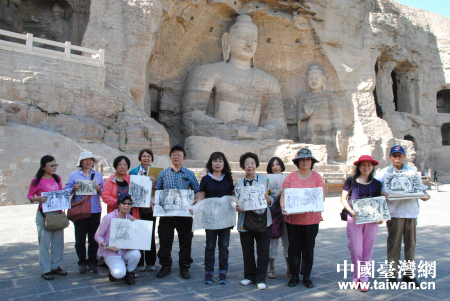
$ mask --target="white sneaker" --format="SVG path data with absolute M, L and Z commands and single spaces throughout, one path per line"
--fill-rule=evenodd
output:
M 140 266 L 135 269 L 140 272 L 146 271 L 146 267 L 144 266 Z
M 257 286 L 258 289 L 261 290 L 265 290 L 267 287 L 265 283 L 258 283 Z
M 155 266 L 147 266 L 147 270 L 150 271 L 155 271 L 156 270 Z
M 252 283 L 252 281 L 248 279 L 243 279 L 240 283 L 242 284 L 240 285 L 246 286 Z

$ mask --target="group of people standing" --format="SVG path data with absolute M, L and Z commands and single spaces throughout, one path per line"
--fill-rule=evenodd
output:
M 260 161 L 256 154 L 248 152 L 241 156 L 239 162 L 246 175 L 233 184 L 230 165 L 222 152 L 213 152 L 206 165 L 207 174 L 199 182 L 193 172 L 183 166 L 187 154 L 181 145 L 172 146 L 169 155 L 172 166 L 161 171 L 157 178 L 149 177 L 155 190 L 176 189 L 189 189 L 195 191 L 195 204 L 206 198 L 219 198 L 233 194 L 236 187 L 264 185 L 267 208 L 245 211 L 237 204 L 238 220 L 237 225 L 243 254 L 244 278 L 240 283 L 245 286 L 254 283 L 260 289 L 266 289 L 266 277 L 276 278 L 274 261 L 278 254 L 278 245 L 281 237 L 286 265 L 286 272 L 290 278 L 288 286 L 293 287 L 299 284 L 301 274 L 303 284 L 309 288 L 315 287 L 311 277 L 314 255 L 315 240 L 322 217 L 320 212 L 308 212 L 300 214 L 289 214 L 285 209 L 284 188 L 321 188 L 325 194 L 325 184 L 319 173 L 312 170 L 317 161 L 308 148 L 300 149 L 293 161 L 298 170 L 288 174 L 282 185 L 283 190 L 276 194 L 268 178 L 256 173 Z M 91 152 L 81 152 L 77 166 L 77 170 L 71 173 L 64 189 L 70 190 L 76 203 L 84 197 L 75 195 L 80 188 L 76 180 L 96 180 L 96 195 L 90 196 L 91 214 L 88 218 L 75 222 L 75 247 L 78 258 L 78 273 L 97 273 L 98 257 L 104 258 L 105 263 L 109 268 L 109 278 L 112 282 L 122 278 L 129 284 L 135 284 L 135 271 L 155 270 L 156 255 L 161 267 L 156 276 L 161 279 L 171 273 L 173 261 L 171 255 L 175 229 L 179 240 L 179 271 L 182 278 L 190 279 L 193 217 L 160 217 L 158 229 L 159 249 L 156 254 L 155 233 L 153 228 L 151 251 L 121 250 L 108 245 L 112 218 L 151 220 L 156 223 L 152 208 L 132 208 L 132 196 L 128 193 L 131 175 L 147 176 L 154 157 L 150 149 L 142 149 L 138 157 L 141 164 L 130 171 L 130 160 L 125 156 L 119 156 L 114 161 L 115 174 L 104 181 L 102 175 L 93 169 L 98 160 Z M 356 167 L 355 176 L 347 179 L 342 196 L 342 204 L 348 209 L 347 230 L 352 261 L 370 261 L 377 231 L 378 224 L 355 225 L 352 201 L 358 198 L 381 195 L 383 190 L 382 184 L 383 170 L 378 181 L 374 176 L 374 168 L 378 163 L 369 156 L 363 156 L 355 163 Z M 39 203 L 36 221 L 38 232 L 40 263 L 43 279 L 50 280 L 56 275 L 64 276 L 68 273 L 61 268 L 64 247 L 63 230 L 50 231 L 45 228 L 42 205 L 46 200 L 40 193 L 63 189 L 61 178 L 56 175 L 57 163 L 53 156 L 43 156 L 35 178 L 31 181 L 28 197 L 30 201 Z M 205 271 L 204 284 L 209 285 L 214 282 L 215 248 L 217 244 L 219 251 L 219 267 L 218 284 L 227 284 L 227 278 L 230 235 L 232 227 L 218 230 L 206 230 L 206 243 L 204 259 Z M 405 216 L 391 212 L 392 220 L 388 222 L 388 260 L 399 260 L 402 234 L 405 234 L 405 247 L 408 251 L 407 259 L 414 259 L 415 227 L 416 216 Z M 281 158 L 275 157 L 268 162 L 267 174 L 281 174 L 286 170 Z M 392 165 L 388 169 L 398 172 L 409 169 L 391 152 Z M 101 209 L 100 196 L 107 205 L 107 215 L 101 220 Z M 414 205 L 396 205 L 399 212 Z M 354 281 L 368 281 L 355 275 Z M 88 239 L 88 248 L 86 257 L 86 235 Z M 256 219 L 261 225 L 255 228 Z

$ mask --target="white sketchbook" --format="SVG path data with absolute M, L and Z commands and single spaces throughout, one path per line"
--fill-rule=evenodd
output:
M 43 203 L 42 204 L 42 208 L 44 213 L 47 212 L 69 209 L 71 208 L 70 195 L 70 191 L 68 190 L 58 190 L 60 191 L 42 192 L 41 195 L 43 197 L 47 197 L 47 201 Z
M 80 189 L 76 191 L 76 195 L 78 196 L 87 195 L 97 195 L 96 184 L 96 180 L 77 180 L 75 183 L 80 185 Z
M 153 211 L 153 216 L 181 216 L 192 217 L 189 211 L 189 207 L 193 204 L 194 200 L 194 190 L 172 189 L 167 190 L 157 190 L 155 194 L 155 203 Z
M 247 211 L 267 208 L 267 202 L 265 196 L 265 185 L 257 185 L 255 186 L 249 186 L 239 187 L 235 188 L 235 193 L 238 199 L 238 203 L 243 211 Z
M 132 197 L 133 207 L 137 207 L 150 208 L 151 204 L 152 182 L 149 177 L 136 175 L 130 175 L 130 182 L 129 193 Z
M 151 242 L 153 226 L 153 221 L 149 221 L 136 219 L 132 222 L 130 219 L 112 218 L 111 221 L 110 236 L 109 245 L 113 246 L 120 249 L 151 250 Z
M 352 201 L 354 210 L 356 214 L 356 224 L 361 224 L 377 222 L 382 221 L 386 221 L 391 219 L 385 197 L 380 195 L 379 197 L 375 197 L 359 199 Z
M 285 204 L 285 211 L 291 214 L 299 213 L 312 212 L 324 212 L 323 194 L 323 190 L 320 186 L 316 188 L 289 188 L 284 190 Z
M 205 229 L 214 230 L 227 228 L 232 227 L 236 225 L 236 206 L 237 198 L 233 196 L 225 196 L 221 198 L 210 198 L 204 199 L 198 203 L 191 207 L 194 211 L 193 222 L 193 231 L 200 229 Z
M 283 190 L 282 185 L 287 175 L 279 174 L 267 174 L 270 184 L 276 195 L 279 195 L 277 194 Z
M 414 172 L 394 173 L 390 173 L 388 172 L 385 174 L 384 181 L 385 192 L 389 193 L 388 199 L 393 201 L 398 200 L 409 199 L 422 198 L 427 196 L 423 193 L 422 186 L 422 181 L 421 174 L 417 172 L 413 171 Z

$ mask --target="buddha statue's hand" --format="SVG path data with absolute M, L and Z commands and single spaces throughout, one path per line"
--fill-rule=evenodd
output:
M 299 121 L 303 121 L 307 120 L 312 116 L 314 112 L 314 108 L 311 106 L 307 104 L 302 104 L 304 105 L 299 105 L 298 115 L 298 119 Z
M 257 132 L 249 132 L 246 130 L 237 130 L 237 139 L 258 139 L 258 137 L 256 137 Z
M 314 108 L 311 106 L 307 104 L 305 104 L 304 107 L 304 109 L 306 117 L 308 117 L 312 116 L 314 112 Z
M 268 129 L 261 127 L 260 127 L 255 131 L 250 131 L 246 129 L 244 130 L 245 129 L 238 130 L 238 139 L 250 139 L 261 140 L 273 138 L 272 132 Z

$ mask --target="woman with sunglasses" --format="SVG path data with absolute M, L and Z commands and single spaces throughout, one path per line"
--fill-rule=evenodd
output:
M 135 250 L 119 249 L 113 246 L 109 246 L 111 225 L 112 218 L 130 219 L 132 221 L 136 220 L 133 216 L 129 214 L 132 204 L 132 198 L 130 194 L 127 193 L 119 195 L 117 202 L 117 208 L 108 214 L 103 218 L 97 231 L 95 234 L 95 240 L 99 243 L 98 255 L 104 257 L 105 262 L 109 269 L 109 280 L 112 282 L 116 281 L 125 277 L 125 281 L 130 285 L 135 285 L 135 275 L 134 271 L 138 265 L 141 255 L 140 250 Z
M 42 203 L 46 202 L 48 198 L 40 196 L 44 192 L 46 192 L 62 190 L 62 186 L 61 177 L 55 174 L 58 166 L 53 156 L 47 155 L 41 158 L 40 165 L 35 177 L 31 182 L 27 198 L 31 203 L 38 202 L 39 204 L 36 216 L 36 224 L 38 233 L 39 253 L 39 263 L 41 271 L 41 276 L 46 280 L 50 280 L 54 279 L 54 275 L 66 276 L 67 272 L 61 269 L 60 264 L 61 266 L 63 258 L 64 242 L 63 229 L 52 231 L 47 230 L 44 225 L 44 216 L 42 210 Z M 49 212 L 45 214 L 54 214 L 54 212 Z M 61 211 L 55 211 L 58 213 Z

